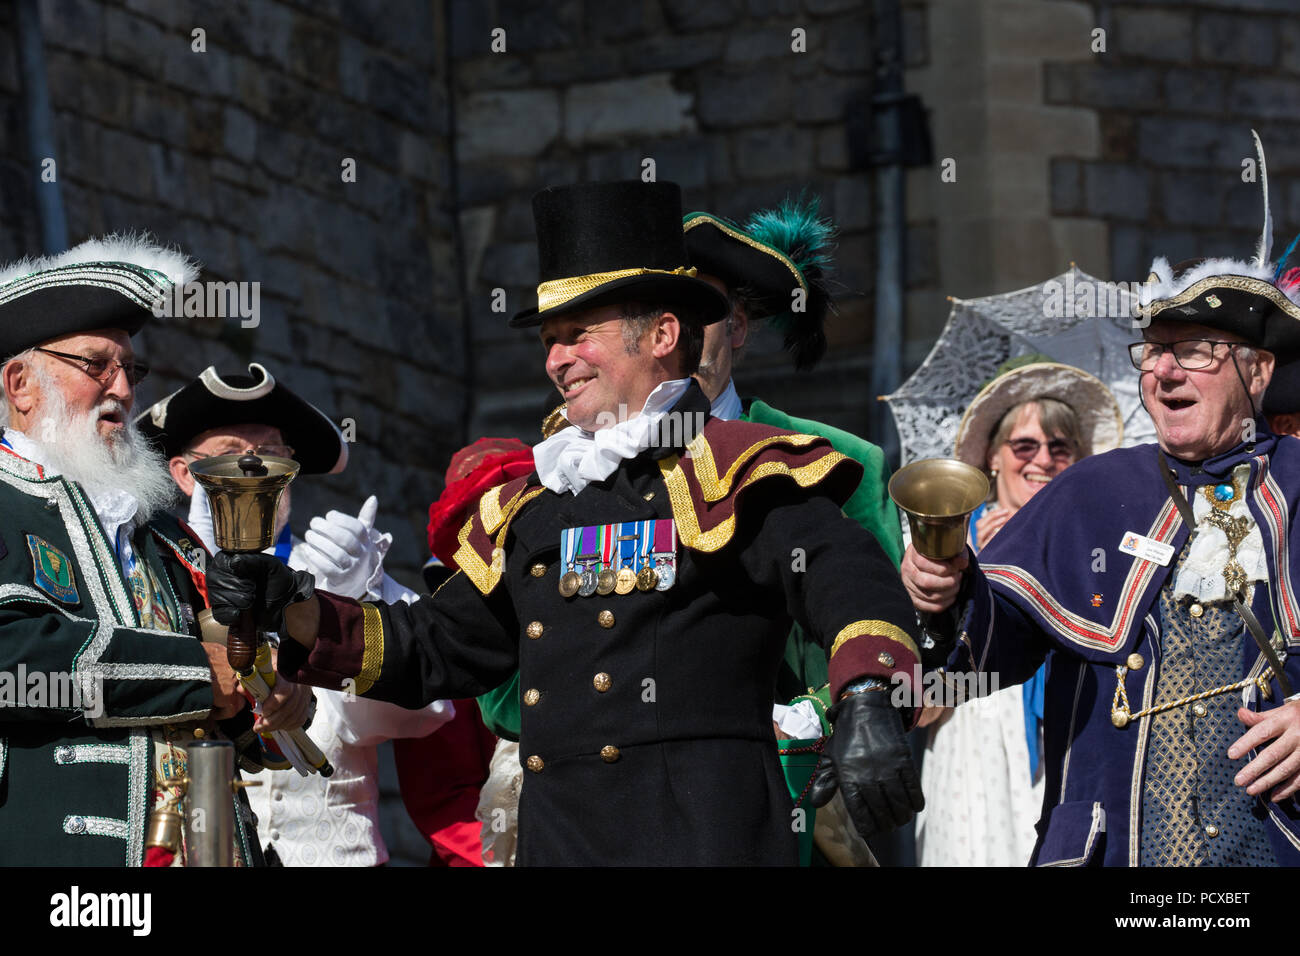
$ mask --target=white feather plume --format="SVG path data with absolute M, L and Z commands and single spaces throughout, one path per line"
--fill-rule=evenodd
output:
M 1244 276 L 1272 283 L 1273 267 L 1266 261 L 1258 264 L 1254 259 L 1248 261 L 1223 257 L 1203 260 L 1176 276 L 1166 257 L 1156 257 L 1151 266 L 1152 278 L 1139 289 L 1139 303 L 1143 305 L 1173 297 L 1203 279 L 1212 276 Z
M 59 254 L 39 257 L 28 257 L 0 267 L 0 285 L 33 273 L 81 263 L 96 262 L 125 262 L 163 274 L 172 284 L 184 284 L 198 279 L 199 264 L 178 250 L 160 245 L 147 233 L 114 233 L 101 238 L 89 239 Z
M 1258 133 L 1252 128 L 1252 134 L 1257 152 L 1261 185 L 1264 203 L 1264 224 L 1253 262 L 1262 266 L 1267 264 L 1271 253 L 1272 235 L 1273 230 L 1269 197 L 1267 170 L 1264 150 Z

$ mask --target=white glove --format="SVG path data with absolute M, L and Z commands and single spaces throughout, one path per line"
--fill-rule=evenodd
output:
M 211 554 L 216 554 L 218 550 L 215 540 L 215 532 L 208 497 L 203 487 L 195 480 L 188 516 L 186 522 L 200 539 L 202 543 Z
M 356 517 L 332 510 L 324 517 L 313 517 L 297 557 L 307 570 L 315 576 L 317 589 L 360 600 L 379 597 L 383 572 L 383 561 L 392 541 L 391 535 L 376 532 L 373 527 L 379 503 L 373 494 L 365 501 Z

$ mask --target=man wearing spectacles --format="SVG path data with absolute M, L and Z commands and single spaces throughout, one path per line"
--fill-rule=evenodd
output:
M 1259 410 L 1277 359 L 1300 357 L 1300 293 L 1267 263 L 1266 243 L 1260 261 L 1193 264 L 1176 272 L 1158 258 L 1143 298 L 1152 321 L 1130 350 L 1143 404 L 1154 422 L 1159 444 L 1117 450 L 1076 463 L 1033 498 L 979 556 L 934 563 L 909 549 L 901 569 L 915 608 L 933 615 L 941 649 L 933 663 L 997 672 L 1003 685 L 1026 679 L 1050 651 L 1043 729 L 1047 786 L 1033 861 L 1040 865 L 1300 865 L 1300 695 L 1300 611 L 1295 588 L 1300 572 L 1293 522 L 1300 500 L 1300 450 L 1271 433 Z
M 268 770 L 254 777 L 264 785 L 248 792 L 262 844 L 287 866 L 383 865 L 390 858 L 378 826 L 378 745 L 386 740 L 429 735 L 456 714 L 451 702 L 440 700 L 416 711 L 335 691 L 319 690 L 310 732 L 336 770 L 332 777 L 300 776 L 291 770 Z M 348 463 L 348 444 L 329 417 L 281 383 L 263 365 L 250 363 L 247 374 L 220 374 L 213 366 L 139 416 L 140 429 L 167 458 L 173 480 L 190 501 L 187 521 L 211 553 L 217 550 L 208 499 L 189 471 L 191 462 L 218 455 L 251 453 L 297 460 L 301 475 L 340 474 Z M 303 539 L 292 534 L 290 523 L 292 483 L 281 496 L 271 553 L 294 570 L 309 571 L 324 588 L 354 599 L 410 602 L 417 596 L 385 573 L 382 565 L 392 537 L 374 530 L 378 501 L 371 495 L 356 516 L 336 511 L 312 519 Z M 281 711 L 293 714 L 300 726 L 312 697 L 308 687 L 285 680 L 277 682 L 274 703 L 263 703 L 264 715 L 277 714 L 277 725 L 286 722 Z
M 0 505 L 0 684 L 0 736 L 0 860 L 9 865 L 122 866 L 184 861 L 182 846 L 145 848 L 151 813 L 173 803 L 183 812 L 186 747 L 199 736 L 236 738 L 252 727 L 252 717 L 220 644 L 203 642 L 195 618 L 206 607 L 204 567 L 185 528 L 165 511 L 176 495 L 164 461 L 149 448 L 130 419 L 137 385 L 148 369 L 135 355 L 132 337 L 147 322 L 156 299 L 197 276 L 194 266 L 181 254 L 144 241 L 112 237 L 86 242 L 60 255 L 0 268 Z M 261 862 L 242 797 L 235 856 L 245 864 Z M 12 694 L 14 682 L 40 688 L 39 693 Z

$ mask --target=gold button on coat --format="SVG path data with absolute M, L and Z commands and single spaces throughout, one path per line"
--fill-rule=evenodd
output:
M 544 767 L 544 762 L 540 756 L 532 755 L 527 758 L 526 765 L 529 770 L 536 773 L 541 773 Z
M 532 621 L 527 625 L 526 632 L 527 636 L 531 639 L 537 639 L 542 636 L 544 629 L 543 624 L 539 621 Z
M 1216 825 L 1210 824 L 1205 827 L 1205 832 L 1207 837 L 1214 838 L 1219 835 L 1219 829 Z
M 593 679 L 593 685 L 597 691 L 603 693 L 609 690 L 612 685 L 611 677 L 606 673 L 602 672 L 595 675 Z
M 541 578 L 547 573 L 547 566 L 543 563 L 538 562 L 532 565 L 530 569 L 530 574 L 534 577 Z
M 601 749 L 600 754 L 601 759 L 607 763 L 612 763 L 617 761 L 621 755 L 619 749 L 612 745 L 606 745 Z
M 1198 717 L 1204 717 L 1208 712 L 1206 705 L 1200 701 L 1193 702 L 1192 708 L 1193 714 Z
M 1126 663 L 1129 669 L 1134 670 L 1141 669 L 1144 665 L 1144 659 L 1140 654 L 1134 653 L 1129 655 Z
M 534 688 L 529 688 L 522 697 L 526 706 L 533 706 L 537 704 L 540 699 L 540 692 Z
M 611 610 L 606 609 L 599 612 L 597 620 L 601 627 L 608 629 L 613 627 L 615 622 L 615 618 Z
M 1204 612 L 1203 606 L 1199 603 L 1194 603 L 1189 607 L 1189 611 L 1193 617 L 1200 618 Z

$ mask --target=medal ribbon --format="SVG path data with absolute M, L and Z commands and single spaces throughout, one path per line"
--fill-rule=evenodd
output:
M 655 522 L 654 535 L 654 553 L 669 555 L 675 557 L 675 522 L 670 519 L 660 519 Z
M 599 529 L 600 540 L 601 570 L 610 569 L 612 564 L 613 551 L 618 525 L 601 525 Z
M 634 568 L 637 549 L 637 540 L 638 522 L 625 522 L 618 526 L 620 530 L 619 551 L 619 568 Z
M 653 548 L 656 520 L 648 520 L 639 523 L 638 557 L 636 569 L 639 573 L 642 568 L 654 565 L 650 556 Z
M 591 566 L 591 559 L 598 558 L 597 546 L 597 528 L 593 526 L 587 526 L 580 529 L 581 547 L 578 557 L 585 559 L 582 566 L 584 571 L 589 570 Z

